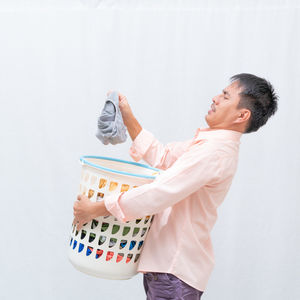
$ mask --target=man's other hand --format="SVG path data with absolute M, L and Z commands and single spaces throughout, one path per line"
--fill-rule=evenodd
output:
M 73 208 L 73 212 L 74 216 L 73 225 L 76 225 L 78 232 L 82 227 L 82 226 L 90 221 L 94 218 L 93 213 L 94 215 L 94 209 L 93 204 L 87 196 L 83 195 L 78 195 L 77 200 L 74 204 Z

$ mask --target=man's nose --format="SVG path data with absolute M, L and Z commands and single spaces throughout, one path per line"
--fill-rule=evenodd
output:
M 220 103 L 219 102 L 219 95 L 216 95 L 218 96 L 213 97 L 212 101 L 216 104 Z

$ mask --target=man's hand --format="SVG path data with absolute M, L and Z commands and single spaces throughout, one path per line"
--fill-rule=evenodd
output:
M 127 100 L 127 97 L 124 95 L 120 93 L 118 93 L 119 99 L 119 107 L 122 114 L 122 116 L 125 126 L 127 122 L 127 119 L 131 120 L 134 117 L 130 106 Z M 113 93 L 113 90 L 109 90 L 107 93 L 107 97 L 112 91 Z
M 91 202 L 87 196 L 83 195 L 78 195 L 77 200 L 74 204 L 73 208 L 73 212 L 74 216 L 73 225 L 76 225 L 78 231 L 82 228 L 83 224 L 87 223 L 97 216 L 95 216 L 95 211 L 94 207 L 93 202 Z
M 127 100 L 127 97 L 120 93 L 118 93 L 119 99 L 119 106 L 124 124 L 127 128 L 129 134 L 133 142 L 142 129 L 141 125 L 139 123 L 134 116 L 130 106 Z M 111 90 L 107 92 L 107 96 L 113 91 Z
M 87 196 L 83 195 L 78 195 L 77 200 L 79 200 L 75 202 L 73 207 L 74 215 L 73 225 L 76 225 L 78 232 L 82 227 L 83 225 L 91 221 L 91 220 L 100 216 L 107 216 L 111 215 L 109 211 L 107 210 L 105 206 L 104 201 L 94 202 L 90 201 L 90 200 Z

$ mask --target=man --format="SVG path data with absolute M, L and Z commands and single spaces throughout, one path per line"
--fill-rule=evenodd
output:
M 120 94 L 120 107 L 124 121 L 133 142 L 129 153 L 136 162 L 143 158 L 151 166 L 166 170 L 152 182 L 120 194 L 107 196 L 102 202 L 91 202 L 85 195 L 80 195 L 74 205 L 74 222 L 79 230 L 83 224 L 98 216 L 111 214 L 123 222 L 147 215 L 156 214 L 152 226 L 148 234 L 140 260 L 138 271 L 144 273 L 144 287 L 148 300 L 157 299 L 200 299 L 205 288 L 214 265 L 214 257 L 210 234 L 211 230 L 217 219 L 217 209 L 224 199 L 230 186 L 237 167 L 240 138 L 243 133 L 256 132 L 277 110 L 277 97 L 271 84 L 264 79 L 250 74 L 239 74 L 231 77 L 231 84 L 212 100 L 211 108 L 205 118 L 209 127 L 204 129 L 198 128 L 194 137 L 187 141 L 170 143 L 164 146 L 148 131 L 142 127 L 135 118 L 125 97 Z

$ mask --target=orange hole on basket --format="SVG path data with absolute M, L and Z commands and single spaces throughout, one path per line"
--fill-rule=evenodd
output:
M 93 197 L 94 193 L 94 190 L 90 189 L 89 188 L 88 194 L 88 198 L 89 198 Z
M 129 189 L 129 185 L 127 184 L 122 184 L 120 192 L 128 191 Z
M 118 184 L 117 182 L 112 182 L 114 181 L 110 182 L 109 191 L 113 191 L 117 188 Z
M 108 180 L 101 178 L 99 182 L 99 187 L 100 189 L 105 187 L 107 181 Z
M 104 196 L 104 193 L 99 192 L 97 193 L 97 197 L 96 201 L 101 201 Z

